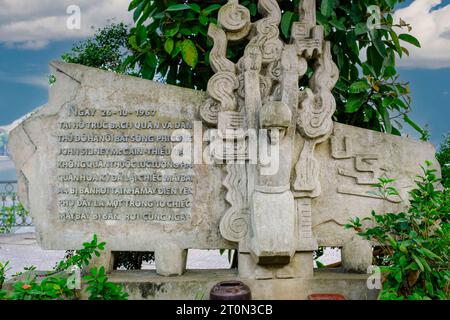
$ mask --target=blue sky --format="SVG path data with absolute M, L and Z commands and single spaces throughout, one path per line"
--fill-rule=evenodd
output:
M 97 27 L 107 24 L 107 19 L 115 17 L 119 20 L 129 22 L 130 18 L 126 10 L 128 0 L 42 0 L 0 0 L 0 126 L 7 125 L 37 107 L 46 103 L 48 95 L 47 91 L 48 61 L 60 58 L 62 53 L 69 51 L 73 43 L 84 38 L 92 33 L 91 25 Z M 440 143 L 442 135 L 450 131 L 450 0 L 411 0 L 405 2 L 396 13 L 396 18 L 402 17 L 413 25 L 413 33 L 421 40 L 423 48 L 419 50 L 411 49 L 411 57 L 400 62 L 399 72 L 404 80 L 410 82 L 413 101 L 411 118 L 421 125 L 428 124 L 431 130 L 431 140 L 436 144 Z M 65 25 L 68 16 L 65 9 L 71 4 L 78 4 L 82 11 L 82 30 L 67 30 Z M 417 137 L 413 130 L 405 128 L 405 132 Z

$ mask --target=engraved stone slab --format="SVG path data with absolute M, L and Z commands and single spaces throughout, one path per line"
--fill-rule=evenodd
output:
M 408 193 L 415 185 L 414 181 L 417 175 L 422 175 L 420 165 L 424 165 L 425 161 L 431 161 L 440 174 L 439 164 L 435 157 L 435 148 L 431 143 L 419 141 L 337 123 L 335 123 L 333 133 L 328 140 L 317 148 L 317 157 L 321 162 L 320 179 L 322 187 L 322 196 L 312 200 L 313 215 L 312 220 L 313 230 L 319 245 L 330 246 L 342 246 L 352 238 L 354 232 L 343 228 L 350 218 L 357 216 L 363 218 L 369 216 L 374 209 L 378 214 L 405 210 L 409 197 Z M 376 186 L 379 177 L 388 177 L 396 180 L 391 184 L 399 190 L 399 196 L 391 196 L 386 199 L 381 197 Z
M 31 212 L 37 231 L 40 244 L 47 249 L 75 249 L 95 234 L 107 244 L 110 251 L 153 251 L 164 245 L 182 249 L 193 248 L 228 248 L 232 245 L 220 236 L 219 227 L 221 214 L 226 210 L 222 187 L 222 174 L 220 168 L 204 164 L 176 163 L 171 158 L 172 149 L 181 143 L 191 141 L 199 108 L 205 98 L 203 93 L 111 73 L 76 65 L 52 61 L 51 68 L 57 82 L 51 87 L 49 102 L 15 129 L 10 135 L 10 148 L 18 173 L 20 189 L 20 199 Z
M 57 80 L 50 90 L 49 103 L 35 112 L 11 132 L 9 148 L 17 169 L 20 200 L 32 214 L 41 246 L 47 249 L 76 249 L 94 234 L 107 243 L 109 251 L 156 251 L 157 272 L 162 275 L 183 274 L 187 249 L 215 249 L 240 248 L 239 274 L 245 277 L 263 279 L 301 277 L 312 273 L 312 251 L 317 245 L 343 247 L 343 265 L 349 269 L 363 271 L 371 262 L 371 247 L 342 226 L 353 216 L 367 217 L 373 209 L 379 213 L 400 211 L 406 206 L 407 192 L 414 186 L 414 177 L 420 173 L 419 165 L 428 160 L 437 165 L 432 144 L 335 123 L 332 132 L 318 145 L 292 129 L 292 153 L 283 152 L 284 160 L 271 188 L 256 186 L 256 191 L 272 195 L 259 197 L 248 193 L 256 174 L 249 164 L 210 164 L 175 163 L 171 155 L 173 149 L 181 154 L 186 150 L 176 148 L 183 142 L 193 142 L 193 151 L 203 153 L 209 148 L 207 127 L 198 126 L 202 111 L 209 98 L 206 93 L 190 90 L 76 65 L 53 62 L 50 67 Z M 293 241 L 282 239 L 289 229 L 296 242 L 288 244 L 295 252 L 291 263 L 275 269 L 257 266 L 250 256 L 248 248 L 238 245 L 242 237 L 246 241 L 254 232 L 248 222 L 250 203 L 256 199 L 258 209 L 271 219 L 260 219 L 259 227 L 272 229 L 272 238 L 261 232 L 258 244 L 265 244 L 269 249 L 273 238 L 280 243 Z M 307 193 L 302 179 L 296 179 L 296 171 L 303 166 L 315 169 L 320 187 L 320 197 Z M 377 179 L 384 176 L 395 179 L 401 196 L 384 199 L 376 194 Z M 304 156 L 304 150 L 313 147 L 315 160 Z M 295 215 L 293 219 L 282 218 L 284 208 Z M 293 190 L 289 200 L 282 195 L 289 189 Z M 278 204 L 269 205 L 272 199 L 279 199 Z M 283 252 L 273 244 L 273 252 Z M 283 178 L 279 184 L 278 176 Z

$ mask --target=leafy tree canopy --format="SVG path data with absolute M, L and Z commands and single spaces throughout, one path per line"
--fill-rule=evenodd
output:
M 78 43 L 73 46 L 70 52 L 62 55 L 62 58 L 65 62 L 81 64 L 87 66 L 99 68 L 106 70 L 124 73 L 126 71 L 122 69 L 125 56 L 129 54 L 127 47 L 129 32 L 129 28 L 123 23 L 113 23 L 97 31 L 94 36 Z
M 420 133 L 425 140 L 428 136 L 427 130 L 419 126 L 408 117 L 411 107 L 411 97 L 408 83 L 400 81 L 395 60 L 409 54 L 403 44 L 408 43 L 420 47 L 419 41 L 409 34 L 411 28 L 404 20 L 394 21 L 393 14 L 395 6 L 405 0 L 317 0 L 317 22 L 324 26 L 326 39 L 331 41 L 333 58 L 340 70 L 340 78 L 333 92 L 337 102 L 337 110 L 333 119 L 339 122 L 379 131 L 400 135 L 402 124 L 407 123 Z M 63 55 L 63 60 L 122 73 L 130 74 L 175 85 L 202 90 L 206 89 L 207 82 L 213 73 L 209 65 L 209 54 L 213 44 L 207 37 L 209 23 L 217 23 L 218 10 L 227 0 L 209 0 L 205 1 L 191 0 L 132 0 L 128 9 L 133 12 L 135 24 L 130 29 L 122 23 L 114 23 L 98 31 L 93 37 L 74 46 L 71 52 Z M 300 0 L 283 0 L 278 2 L 283 12 L 280 28 L 281 37 L 288 42 L 293 22 L 299 20 L 298 8 Z M 257 0 L 247 0 L 239 2 L 248 8 L 254 22 L 260 18 L 257 8 Z M 235 62 L 243 53 L 245 42 L 229 48 L 227 57 Z M 368 28 L 378 14 L 375 8 L 379 8 L 379 28 Z M 300 86 L 307 86 L 311 71 L 301 81 Z
M 338 103 L 334 121 L 399 135 L 402 124 L 399 120 L 403 120 L 419 132 L 424 133 L 422 129 L 409 118 L 407 114 L 410 110 L 411 101 L 408 83 L 400 81 L 396 66 L 396 59 L 409 54 L 403 43 L 420 46 L 419 41 L 408 33 L 412 29 L 404 20 L 394 21 L 393 14 L 395 6 L 405 0 L 317 0 L 317 15 L 318 23 L 324 26 L 326 39 L 331 41 L 333 58 L 340 70 L 340 78 L 333 92 Z M 195 0 L 133 0 L 128 9 L 133 12 L 135 24 L 131 30 L 129 46 L 133 54 L 126 59 L 126 66 L 139 70 L 139 76 L 149 79 L 156 79 L 171 84 L 204 90 L 212 72 L 209 66 L 209 54 L 213 44 L 207 37 L 208 24 L 217 22 L 217 15 L 220 7 L 228 1 L 222 0 L 199 1 Z M 282 37 L 286 42 L 289 38 L 293 22 L 299 20 L 298 8 L 300 0 L 282 0 L 278 2 L 283 13 L 280 29 Z M 239 2 L 249 9 L 253 22 L 260 18 L 257 8 L 257 0 L 247 0 Z M 228 49 L 228 58 L 234 61 L 243 54 L 245 43 Z M 371 22 L 377 14 L 379 8 L 379 24 L 377 28 L 369 28 Z M 307 85 L 307 76 L 300 85 Z

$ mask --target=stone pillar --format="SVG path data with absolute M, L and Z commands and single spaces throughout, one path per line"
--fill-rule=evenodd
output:
M 341 253 L 342 265 L 344 270 L 350 272 L 366 273 L 369 266 L 372 265 L 373 256 L 373 252 L 371 244 L 367 241 L 356 235 L 352 237 L 350 241 L 346 242 L 342 248 Z
M 159 244 L 155 251 L 155 255 L 156 271 L 159 275 L 166 276 L 177 276 L 181 275 L 185 272 L 186 268 L 187 256 L 188 250 L 180 248 L 177 244 L 172 243 L 168 242 L 168 243 Z
M 114 261 L 114 255 L 111 251 L 106 248 L 103 252 L 102 250 L 100 257 L 93 255 L 92 259 L 90 260 L 90 264 L 84 268 L 83 269 L 83 273 L 90 273 L 90 270 L 96 267 L 99 268 L 104 267 L 106 272 L 106 273 L 110 273 L 113 271 Z

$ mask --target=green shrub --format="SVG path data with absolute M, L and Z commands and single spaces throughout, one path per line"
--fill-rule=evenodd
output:
M 122 287 L 113 283 L 109 282 L 105 272 L 105 268 L 101 267 L 100 269 L 96 268 L 91 269 L 91 273 L 83 278 L 87 283 L 88 287 L 87 287 L 86 291 L 90 293 L 89 300 L 127 300 L 128 294 L 122 291 Z
M 74 299 L 79 298 L 79 288 L 73 287 L 71 276 L 73 273 L 74 268 L 80 270 L 91 263 L 91 259 L 95 256 L 99 257 L 103 249 L 104 251 L 105 242 L 98 242 L 97 236 L 94 234 L 92 241 L 83 244 L 83 249 L 78 250 L 67 256 L 55 266 L 53 272 L 40 276 L 35 273 L 33 268 L 24 269 L 29 272 L 25 274 L 20 273 L 15 276 L 16 280 L 12 283 L 12 290 L 9 291 L 1 290 L 7 268 L 8 263 L 4 264 L 0 263 L 0 300 L 6 299 L 11 300 L 51 300 Z M 98 268 L 95 267 L 91 269 L 90 274 L 84 277 L 86 284 L 86 291 L 89 295 L 89 300 L 125 300 L 128 296 L 123 290 L 121 286 L 109 282 L 106 276 L 104 267 Z M 24 281 L 16 278 L 23 275 L 27 276 Z
M 441 144 L 436 156 L 441 166 L 442 170 L 442 183 L 444 187 L 449 188 L 450 188 L 450 133 L 449 133 L 444 137 L 444 141 Z
M 2 289 L 4 281 L 5 281 L 6 277 L 6 273 L 9 269 L 8 264 L 9 266 L 9 261 L 8 261 L 4 263 L 3 264 L 0 260 L 0 289 Z
M 24 221 L 29 215 L 28 211 L 26 211 L 22 204 L 18 203 L 19 204 L 14 204 L 10 206 L 0 206 L 0 234 L 9 233 L 17 224 L 17 216 L 20 216 Z M 15 201 L 16 197 L 15 194 L 11 194 Z M 8 193 L 7 197 L 11 196 Z
M 372 212 L 372 217 L 364 219 L 373 221 L 374 227 L 364 228 L 358 219 L 354 219 L 345 227 L 356 229 L 361 237 L 377 243 L 380 247 L 382 252 L 379 258 L 381 270 L 385 276 L 379 298 L 384 300 L 401 299 L 449 299 L 450 272 L 449 265 L 450 230 L 450 189 L 439 190 L 435 187 L 439 181 L 435 175 L 436 171 L 430 168 L 431 163 L 427 162 L 423 170 L 423 176 L 418 177 L 415 188 L 410 192 L 410 205 L 407 212 L 379 214 Z M 396 191 L 384 181 L 379 184 L 382 194 L 386 195 Z
M 17 281 L 12 285 L 13 289 L 10 296 L 8 296 L 8 300 L 56 300 L 71 299 L 75 296 L 75 292 L 67 287 L 67 278 L 61 275 L 52 277 L 46 277 L 41 280 L 43 281 L 37 281 L 36 276 L 28 275 L 25 281 Z

